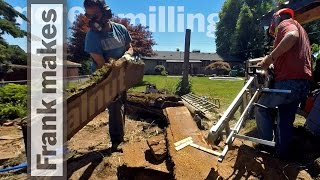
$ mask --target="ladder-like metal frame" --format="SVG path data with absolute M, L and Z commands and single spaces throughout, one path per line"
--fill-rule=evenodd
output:
M 209 143 L 214 144 L 218 140 L 224 135 L 226 136 L 225 144 L 224 148 L 221 152 L 217 152 L 219 157 L 217 161 L 222 162 L 232 144 L 236 138 L 242 139 L 270 146 L 275 146 L 275 141 L 269 141 L 239 134 L 239 132 L 249 115 L 255 103 L 262 92 L 267 93 L 275 93 L 273 92 L 282 93 L 291 93 L 291 91 L 289 90 L 274 89 L 264 88 L 263 85 L 259 84 L 257 74 L 253 73 L 253 77 L 247 74 L 247 82 L 233 101 L 223 115 L 219 120 L 209 131 L 208 137 L 207 139 Z M 230 128 L 229 122 L 239 108 L 242 112 L 240 117 L 236 123 L 233 128 Z
M 211 112 L 212 109 L 216 108 L 220 108 L 220 101 L 218 99 L 214 99 L 215 103 L 213 103 L 209 101 L 204 97 L 200 97 L 194 94 L 190 93 L 189 94 L 183 95 L 181 98 L 196 109 L 202 112 L 202 113 L 206 113 Z

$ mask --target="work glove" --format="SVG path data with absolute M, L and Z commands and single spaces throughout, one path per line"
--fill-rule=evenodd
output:
M 121 57 L 127 60 L 128 61 L 134 61 L 134 57 L 129 53 L 127 52 Z

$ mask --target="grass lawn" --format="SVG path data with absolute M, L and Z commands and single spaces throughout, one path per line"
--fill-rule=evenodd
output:
M 244 80 L 231 81 L 225 80 L 211 80 L 207 77 L 191 77 L 192 89 L 192 93 L 203 96 L 208 96 L 214 98 L 219 98 L 221 105 L 220 112 L 224 112 L 228 107 L 240 91 L 244 85 Z M 157 89 L 167 89 L 170 93 L 174 93 L 176 85 L 180 78 L 181 77 L 175 77 L 155 75 L 145 75 L 143 79 L 142 85 L 135 87 L 130 90 L 135 91 L 141 91 L 141 92 L 145 90 L 145 85 L 149 83 L 157 85 Z M 305 123 L 306 119 L 300 115 L 296 115 L 296 119 L 294 124 L 297 128 L 297 126 L 301 126 Z M 256 125 L 255 120 L 247 121 L 246 129 L 254 129 Z M 235 115 L 236 119 L 241 116 L 238 110 Z
M 207 77 L 190 77 L 192 85 L 192 93 L 203 96 L 208 96 L 214 98 L 219 98 L 221 105 L 221 110 L 227 109 L 230 104 L 239 92 L 244 85 L 244 81 L 242 80 L 231 81 L 225 80 L 211 80 Z M 149 83 L 156 84 L 157 89 L 167 89 L 172 94 L 175 90 L 176 85 L 180 78 L 180 77 L 161 76 L 153 75 L 145 75 L 143 79 L 144 83 L 140 86 L 132 88 L 133 91 L 145 91 L 145 84 Z

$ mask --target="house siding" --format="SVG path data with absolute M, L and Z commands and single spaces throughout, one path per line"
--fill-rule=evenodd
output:
M 70 67 L 72 68 L 67 68 L 67 77 L 79 76 L 79 68 L 77 67 Z
M 161 65 L 165 66 L 166 70 L 167 71 L 169 75 L 181 75 L 183 70 L 184 54 L 183 52 L 167 51 L 156 51 L 157 56 L 149 57 L 142 57 L 143 62 L 144 60 L 145 66 L 145 74 L 157 74 L 154 70 L 155 66 L 160 65 Z M 232 66 L 237 64 L 241 64 L 244 62 L 231 56 L 226 56 L 222 57 L 219 55 L 215 53 L 198 53 L 193 52 L 191 53 L 190 54 L 189 69 L 189 73 L 194 75 L 199 74 L 205 74 L 209 73 L 204 69 L 210 64 L 217 61 L 222 61 L 227 62 Z

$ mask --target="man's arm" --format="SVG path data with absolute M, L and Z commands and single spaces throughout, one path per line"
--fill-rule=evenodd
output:
M 299 39 L 299 35 L 298 31 L 294 30 L 295 31 L 288 32 L 285 36 L 280 42 L 279 45 L 269 54 L 275 59 L 277 59 L 278 58 L 286 52 L 293 47 L 298 40 Z
M 126 49 L 127 49 L 126 53 L 130 54 L 132 56 L 134 52 L 133 49 L 132 44 L 130 43 L 126 45 Z
M 270 65 L 270 64 L 274 63 L 274 61 L 286 52 L 293 47 L 298 40 L 299 39 L 299 35 L 298 31 L 295 30 L 288 32 L 280 42 L 276 48 L 271 52 L 269 56 L 266 56 L 262 62 L 257 65 L 261 65 L 263 69 L 267 69 Z
M 102 67 L 105 63 L 105 61 L 102 55 L 94 53 L 90 53 L 91 56 L 96 63 L 97 65 L 97 69 L 103 68 Z

